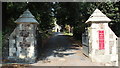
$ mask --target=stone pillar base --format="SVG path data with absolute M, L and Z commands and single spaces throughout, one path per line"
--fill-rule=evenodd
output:
M 13 57 L 9 56 L 8 59 L 9 60 L 8 63 L 16 63 L 20 64 L 18 63 L 27 64 L 31 64 L 36 62 L 36 59 L 34 58 L 26 58 L 22 59 L 17 57 Z

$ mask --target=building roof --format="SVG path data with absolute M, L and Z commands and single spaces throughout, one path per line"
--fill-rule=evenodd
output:
M 111 19 L 110 19 L 98 9 L 96 9 L 93 13 L 85 23 L 93 22 L 98 23 L 96 22 L 102 23 L 106 23 L 111 21 Z
M 23 12 L 23 14 L 14 22 L 17 23 L 28 23 L 39 24 L 30 11 L 27 9 L 27 10 Z

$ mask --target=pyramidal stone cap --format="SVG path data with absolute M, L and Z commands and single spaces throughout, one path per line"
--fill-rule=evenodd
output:
M 23 14 L 14 22 L 19 24 L 22 23 L 27 23 L 36 24 L 40 24 L 38 22 L 34 17 L 31 12 L 27 9 L 27 10 L 23 12 Z
M 111 19 L 110 19 L 98 9 L 96 9 L 93 13 L 85 23 L 91 23 L 89 22 L 98 23 L 106 23 L 111 21 Z

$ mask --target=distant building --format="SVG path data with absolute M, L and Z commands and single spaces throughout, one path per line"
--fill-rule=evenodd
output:
M 53 32 L 60 32 L 61 28 L 61 26 L 60 26 L 55 22 L 57 21 L 55 17 L 54 21 L 54 25 L 55 25 L 53 28 Z

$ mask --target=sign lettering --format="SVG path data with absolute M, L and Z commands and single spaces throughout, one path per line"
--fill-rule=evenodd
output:
M 104 30 L 99 30 L 99 50 L 105 49 L 104 48 Z

